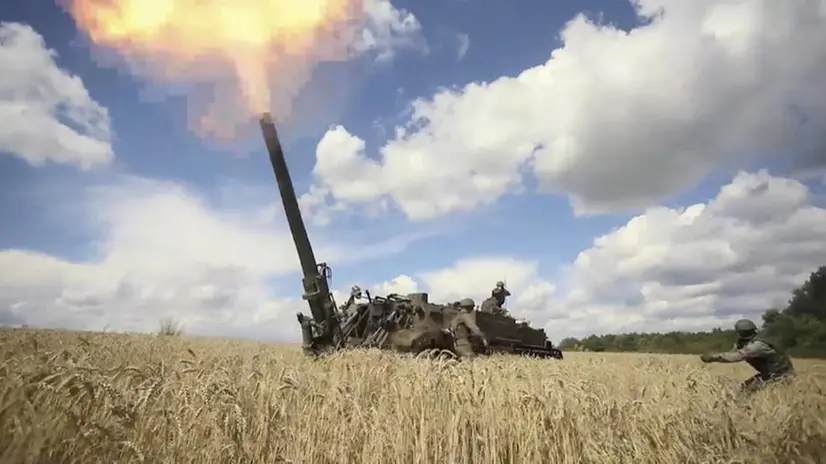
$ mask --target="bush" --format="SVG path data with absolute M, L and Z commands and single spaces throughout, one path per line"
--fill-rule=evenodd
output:
M 178 322 L 171 318 L 165 318 L 161 320 L 158 335 L 165 336 L 179 336 L 183 334 L 183 327 Z

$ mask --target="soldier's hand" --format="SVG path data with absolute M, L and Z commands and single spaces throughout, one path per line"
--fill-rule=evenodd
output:
M 705 363 L 709 363 L 713 361 L 714 359 L 713 355 L 708 353 L 705 353 L 700 356 L 701 361 Z

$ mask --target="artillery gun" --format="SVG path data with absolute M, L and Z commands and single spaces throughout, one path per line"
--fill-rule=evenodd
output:
M 542 329 L 534 329 L 507 316 L 465 310 L 457 304 L 435 304 L 428 301 L 428 293 L 417 293 L 404 296 L 396 294 L 373 296 L 367 293 L 367 303 L 347 304 L 347 312 L 338 308 L 329 287 L 331 269 L 325 262 L 317 263 L 306 229 L 274 122 L 267 112 L 260 117 L 260 125 L 280 193 L 285 214 L 299 259 L 302 272 L 303 299 L 307 301 L 311 315 L 296 314 L 301 328 L 303 350 L 310 355 L 351 348 L 375 348 L 406 352 L 419 352 L 430 349 L 446 350 L 461 355 L 501 352 L 562 359 L 561 351 L 553 347 Z

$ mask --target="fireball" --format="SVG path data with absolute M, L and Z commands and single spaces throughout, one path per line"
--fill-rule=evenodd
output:
M 220 131 L 232 136 L 235 128 L 262 112 L 273 111 L 278 119 L 289 115 L 292 99 L 305 85 L 315 65 L 320 62 L 347 59 L 348 45 L 353 40 L 354 26 L 364 14 L 360 0 L 67 0 L 67 9 L 81 31 L 96 45 L 113 50 L 126 59 L 133 71 L 160 83 L 179 84 L 207 84 L 211 88 L 206 111 L 195 115 L 199 130 Z

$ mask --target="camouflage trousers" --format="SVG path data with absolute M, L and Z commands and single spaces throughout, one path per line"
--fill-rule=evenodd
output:
M 461 337 L 456 339 L 454 343 L 454 349 L 456 353 L 459 357 L 466 358 L 474 356 L 473 346 L 469 338 L 465 337 Z
M 795 372 L 774 376 L 765 376 L 762 374 L 758 373 L 741 383 L 739 389 L 741 394 L 751 394 L 769 386 L 788 383 L 791 379 L 795 377 Z

